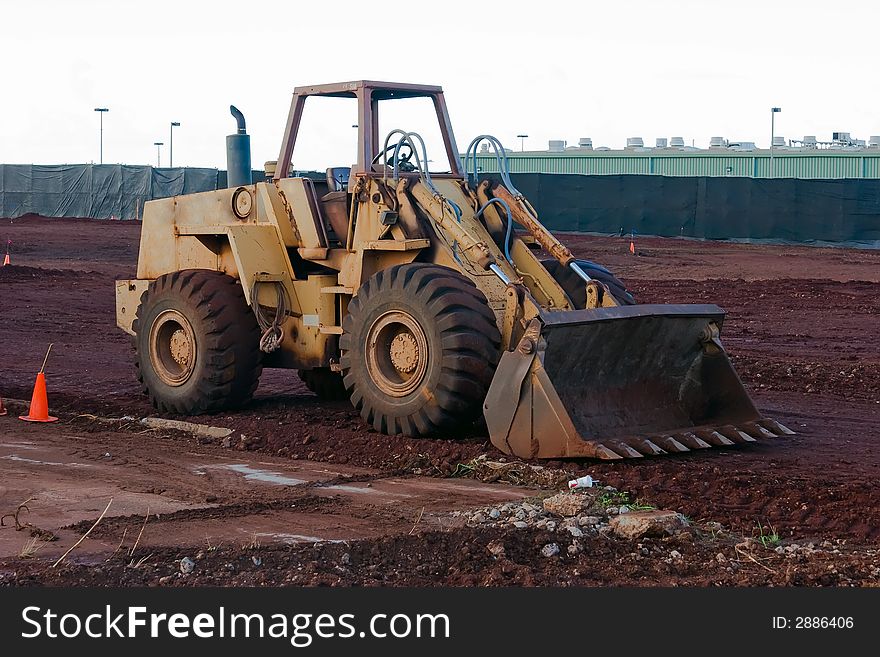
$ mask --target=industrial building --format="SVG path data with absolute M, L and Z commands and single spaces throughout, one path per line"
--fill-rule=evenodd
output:
M 551 140 L 544 151 L 508 152 L 511 173 L 554 173 L 596 175 L 639 174 L 643 175 L 821 179 L 880 179 L 880 136 L 872 136 L 867 141 L 852 138 L 847 132 L 834 132 L 830 141 L 818 141 L 815 136 L 806 136 L 801 140 L 786 140 L 782 137 L 774 137 L 772 148 L 757 148 L 753 142 L 729 141 L 721 137 L 713 137 L 707 149 L 686 146 L 682 137 L 657 138 L 654 147 L 645 146 L 641 137 L 628 138 L 625 149 L 614 150 L 604 147 L 593 147 L 591 138 L 584 137 L 571 146 L 562 140 Z M 497 172 L 496 156 L 485 149 L 476 157 L 479 170 L 488 173 Z

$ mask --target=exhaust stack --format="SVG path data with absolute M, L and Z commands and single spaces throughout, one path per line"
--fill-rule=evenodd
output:
M 252 184 L 250 137 L 246 132 L 245 119 L 241 111 L 237 109 L 234 105 L 230 105 L 230 111 L 237 123 L 237 133 L 226 136 L 227 170 L 227 187 L 232 188 Z

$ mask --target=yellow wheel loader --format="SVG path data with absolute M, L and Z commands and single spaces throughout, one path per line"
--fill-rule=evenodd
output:
M 469 144 L 462 164 L 441 87 L 362 81 L 296 88 L 272 180 L 146 203 L 136 279 L 117 281 L 117 324 L 134 337 L 138 375 L 153 404 L 162 412 L 193 414 L 236 408 L 251 400 L 263 367 L 296 369 L 309 389 L 328 399 L 348 398 L 366 422 L 384 434 L 443 436 L 484 416 L 492 442 L 503 452 L 525 458 L 585 457 L 619 459 L 751 442 L 793 432 L 758 413 L 729 361 L 719 337 L 725 313 L 715 305 L 638 305 L 611 271 L 576 257 L 540 223 L 538 212 L 510 182 L 505 151 L 497 139 L 484 134 Z M 318 97 L 357 100 L 357 162 L 349 168 L 333 162 L 324 180 L 292 175 L 291 161 L 306 101 Z M 387 107 L 413 97 L 427 100 L 436 121 L 447 169 L 433 172 L 422 135 L 397 128 L 380 136 L 379 115 Z M 496 154 L 499 175 L 479 180 L 475 157 L 479 145 Z

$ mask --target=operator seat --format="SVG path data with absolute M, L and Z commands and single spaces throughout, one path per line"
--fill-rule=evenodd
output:
M 326 176 L 329 192 L 321 198 L 323 213 L 339 241 L 344 242 L 347 236 L 349 215 L 348 200 L 348 185 L 351 169 L 350 167 L 331 167 L 326 170 Z

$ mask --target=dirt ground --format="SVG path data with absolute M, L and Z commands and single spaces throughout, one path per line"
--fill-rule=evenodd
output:
M 238 414 L 186 419 L 234 429 L 229 438 L 211 439 L 146 428 L 136 420 L 154 413 L 137 388 L 128 336 L 115 328 L 113 279 L 134 275 L 140 226 L 134 222 L 27 218 L 0 220 L 0 240 L 12 239 L 11 266 L 0 268 L 0 393 L 11 409 L 0 421 L 0 513 L 10 514 L 25 500 L 17 531 L 11 515 L 0 529 L 0 584 L 181 585 L 381 584 L 386 585 L 877 585 L 880 581 L 880 496 L 875 485 L 880 473 L 880 295 L 880 251 L 636 238 L 636 256 L 629 254 L 629 238 L 563 236 L 576 253 L 612 268 L 641 302 L 712 302 L 728 311 L 722 338 L 742 378 L 761 410 L 797 431 L 796 436 L 740 447 L 620 463 L 554 462 L 539 470 L 508 462 L 503 476 L 464 477 L 481 458 L 502 460 L 480 431 L 451 439 L 421 440 L 382 436 L 367 428 L 347 403 L 322 404 L 302 386 L 294 371 L 266 370 L 253 405 Z M 641 504 L 680 511 L 691 520 L 690 530 L 669 537 L 632 542 L 603 534 L 581 536 L 577 548 L 546 558 L 540 550 L 560 537 L 547 529 L 485 526 L 464 521 L 470 510 L 553 493 L 568 476 L 585 474 L 627 493 Z M 33 426 L 17 420 L 49 343 L 54 344 L 47 369 L 50 404 L 61 423 Z M 96 528 L 56 569 L 50 566 L 95 522 L 111 498 L 113 502 Z M 183 558 L 192 558 L 196 566 L 183 575 Z

